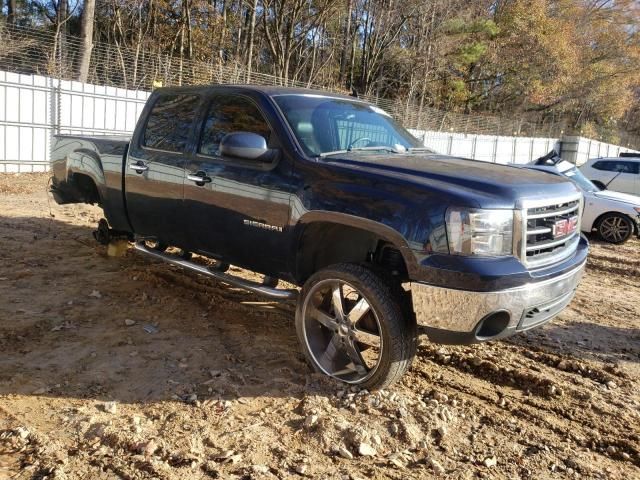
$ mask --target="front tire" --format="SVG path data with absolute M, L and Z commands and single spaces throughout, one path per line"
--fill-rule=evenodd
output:
M 632 221 L 624 215 L 610 213 L 603 216 L 598 223 L 597 229 L 599 236 L 603 241 L 615 244 L 621 244 L 626 242 L 630 238 L 634 231 L 634 227 Z
M 321 270 L 310 277 L 303 287 L 296 311 L 296 330 L 305 356 L 314 369 L 345 383 L 369 389 L 383 388 L 399 380 L 411 364 L 416 352 L 416 330 L 414 317 L 404 314 L 403 301 L 398 288 L 394 288 L 392 283 L 365 266 L 353 264 L 337 264 Z

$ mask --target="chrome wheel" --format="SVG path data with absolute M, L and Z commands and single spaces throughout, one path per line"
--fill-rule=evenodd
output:
M 628 239 L 632 232 L 632 225 L 626 218 L 616 215 L 612 215 L 604 218 L 601 222 L 598 230 L 602 239 L 612 243 L 622 243 Z
M 384 346 L 380 319 L 363 293 L 349 283 L 335 279 L 326 279 L 315 284 L 306 297 L 302 306 L 302 325 L 304 341 L 313 362 L 324 373 L 345 382 L 355 384 L 366 382 L 376 371 L 380 363 Z

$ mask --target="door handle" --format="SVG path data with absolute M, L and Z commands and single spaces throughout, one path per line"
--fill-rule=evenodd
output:
M 195 173 L 191 173 L 187 175 L 187 180 L 195 182 L 198 186 L 202 186 L 206 183 L 211 183 L 212 179 L 208 176 L 207 176 L 205 172 L 201 171 L 199 171 Z
M 141 161 L 136 161 L 138 162 L 129 164 L 129 168 L 133 170 L 137 173 L 140 174 L 145 171 L 146 171 L 150 168 Z

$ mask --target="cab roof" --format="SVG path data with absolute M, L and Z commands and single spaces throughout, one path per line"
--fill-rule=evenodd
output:
M 211 90 L 221 90 L 255 92 L 271 97 L 286 95 L 307 95 L 331 97 L 364 102 L 364 100 L 353 96 L 326 90 L 291 87 L 254 85 L 242 84 L 205 84 L 207 85 L 184 86 L 176 86 L 162 87 L 155 90 L 163 93 L 176 92 L 191 92 Z

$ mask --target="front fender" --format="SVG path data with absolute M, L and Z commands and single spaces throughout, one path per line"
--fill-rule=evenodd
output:
M 320 222 L 336 224 L 356 228 L 374 233 L 375 235 L 395 246 L 403 257 L 410 279 L 416 273 L 419 266 L 417 259 L 407 240 L 401 233 L 389 226 L 376 221 L 344 213 L 318 210 L 309 212 L 302 215 L 294 227 L 293 239 L 294 253 L 293 257 L 296 257 L 302 236 L 306 227 L 311 224 Z

